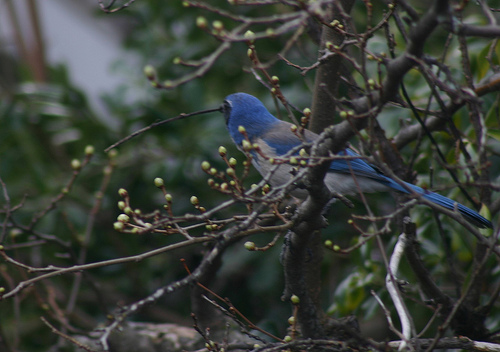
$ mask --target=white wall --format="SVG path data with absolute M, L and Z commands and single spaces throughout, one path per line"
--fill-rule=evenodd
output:
M 127 24 L 118 16 L 112 14 L 104 16 L 95 16 L 99 9 L 97 0 L 37 0 L 46 53 L 46 59 L 51 64 L 63 63 L 67 65 L 71 80 L 76 86 L 84 91 L 90 99 L 91 107 L 102 117 L 110 123 L 110 119 L 99 97 L 105 92 L 112 92 L 119 84 L 126 83 L 125 76 L 111 70 L 112 65 L 119 60 L 124 60 L 132 66 L 134 59 L 133 55 L 122 50 L 120 44 L 126 34 Z M 7 0 L 0 0 L 0 45 L 3 50 L 18 55 L 12 24 L 7 8 Z M 19 17 L 27 46 L 32 41 L 26 0 L 11 0 L 16 8 L 16 12 Z

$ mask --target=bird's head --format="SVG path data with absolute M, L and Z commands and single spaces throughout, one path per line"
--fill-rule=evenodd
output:
M 239 147 L 243 139 L 243 135 L 238 130 L 239 126 L 243 126 L 250 140 L 260 136 L 271 128 L 275 124 L 280 121 L 272 115 L 265 107 L 260 100 L 251 95 L 244 93 L 235 93 L 226 97 L 221 107 L 221 109 L 225 117 L 227 127 L 232 138 Z

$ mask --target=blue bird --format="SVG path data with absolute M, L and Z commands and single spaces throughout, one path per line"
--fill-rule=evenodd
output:
M 273 116 L 257 98 L 245 93 L 235 93 L 226 97 L 221 108 L 225 118 L 227 127 L 232 139 L 239 149 L 243 151 L 242 143 L 245 139 L 244 135 L 238 130 L 240 126 L 244 127 L 247 137 L 252 144 L 257 144 L 262 154 L 252 151 L 253 158 L 252 163 L 264 178 L 275 166 L 270 163 L 268 158 L 276 158 L 284 155 L 294 148 L 301 145 L 303 141 L 291 130 L 292 124 L 280 120 Z M 375 167 L 366 162 L 352 150 L 348 148 L 337 154 L 347 158 L 333 160 L 324 181 L 328 188 L 333 192 L 344 195 L 355 194 L 359 192 L 374 192 L 395 190 L 407 194 L 411 193 L 407 188 L 421 197 L 450 210 L 457 209 L 466 220 L 480 228 L 493 227 L 491 222 L 473 210 L 448 198 L 405 182 L 406 188 L 392 179 L 386 176 Z M 269 179 L 272 186 L 279 186 L 291 180 L 291 168 L 289 164 L 280 164 Z M 305 129 L 304 138 L 305 142 L 313 142 L 319 135 Z M 298 190 L 293 194 L 304 199 L 307 195 L 306 190 Z

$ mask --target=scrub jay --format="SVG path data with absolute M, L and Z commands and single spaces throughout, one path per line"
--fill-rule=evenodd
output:
M 243 145 L 247 138 L 252 145 L 257 144 L 261 152 L 251 150 L 253 164 L 264 178 L 275 167 L 268 159 L 282 157 L 292 149 L 297 147 L 306 142 L 313 142 L 319 135 L 307 130 L 304 131 L 303 140 L 292 132 L 292 124 L 280 120 L 273 116 L 257 98 L 245 93 L 235 93 L 226 97 L 221 108 L 225 118 L 227 127 L 232 139 L 240 150 L 244 150 Z M 476 226 L 483 228 L 493 228 L 492 223 L 475 211 L 446 197 L 423 189 L 417 186 L 404 182 L 406 187 L 386 176 L 376 168 L 365 161 L 351 149 L 347 148 L 337 155 L 346 157 L 333 160 L 324 181 L 327 187 L 333 192 L 344 195 L 353 194 L 360 192 L 374 192 L 395 190 L 406 194 L 415 193 L 426 199 L 447 209 L 452 210 L 456 208 L 465 219 Z M 271 185 L 278 186 L 288 182 L 292 176 L 290 172 L 291 166 L 285 163 L 277 166 L 270 178 Z M 308 194 L 303 190 L 299 190 L 294 193 L 304 199 Z M 246 136 L 239 130 L 241 125 L 244 129 Z M 299 154 L 298 149 L 295 154 Z

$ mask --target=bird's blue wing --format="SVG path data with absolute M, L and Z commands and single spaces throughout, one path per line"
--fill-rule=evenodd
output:
M 333 160 L 330 166 L 330 172 L 348 174 L 358 177 L 362 177 L 371 179 L 396 190 L 407 193 L 407 191 L 400 185 L 385 175 L 374 166 L 363 160 L 361 156 L 353 151 L 352 149 L 347 148 L 337 154 L 340 156 L 347 158 L 343 159 L 340 158 Z

